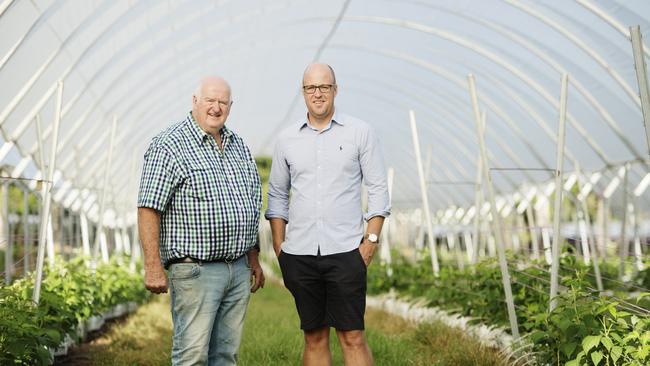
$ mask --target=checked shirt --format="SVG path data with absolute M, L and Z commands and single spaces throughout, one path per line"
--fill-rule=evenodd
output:
M 261 206 L 261 194 L 260 181 L 256 165 L 248 148 L 240 137 L 225 127 L 221 131 L 223 150 L 219 150 L 213 137 L 200 128 L 190 113 L 184 121 L 175 124 L 154 137 L 145 155 L 137 206 L 151 208 L 161 212 L 160 247 L 161 258 L 164 266 L 172 259 L 188 256 L 206 261 L 222 259 L 236 259 L 255 246 Z

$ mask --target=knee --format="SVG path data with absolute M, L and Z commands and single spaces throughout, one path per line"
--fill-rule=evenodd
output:
M 342 347 L 352 349 L 362 348 L 366 346 L 366 342 L 363 331 L 356 330 L 354 331 L 345 331 L 337 332 Z
M 307 348 L 318 348 L 329 345 L 329 328 L 321 328 L 321 329 L 309 331 L 305 331 L 304 334 L 305 344 Z

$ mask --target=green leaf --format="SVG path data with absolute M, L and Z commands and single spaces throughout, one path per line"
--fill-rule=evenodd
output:
M 564 318 L 560 321 L 559 326 L 562 331 L 562 332 L 566 332 L 567 329 L 573 324 L 572 320 L 568 317 L 566 318 Z
M 570 358 L 575 350 L 577 346 L 577 344 L 573 342 L 569 343 L 567 343 L 562 346 L 562 350 L 568 359 L 569 358 Z
M 603 358 L 603 356 L 602 352 L 598 351 L 591 353 L 591 358 L 594 364 L 594 365 L 598 365 L 599 363 Z
M 615 363 L 619 359 L 622 354 L 623 350 L 622 347 L 618 346 L 613 346 L 610 353 L 612 361 Z
M 617 310 L 615 306 L 610 306 L 609 309 L 610 314 L 614 317 L 616 318 L 617 316 Z
M 574 359 L 574 360 L 569 361 L 564 365 L 567 366 L 580 366 L 580 364 L 578 359 Z
M 642 360 L 645 360 L 648 356 L 650 353 L 650 346 L 646 345 L 645 345 L 641 347 L 637 353 L 637 357 Z
M 532 333 L 531 332 L 530 338 L 533 343 L 537 343 L 540 340 L 545 338 L 546 336 L 546 332 L 542 331 L 536 331 Z
M 585 353 L 587 353 L 593 348 L 597 346 L 600 342 L 601 336 L 588 336 L 583 339 L 582 344 Z
M 608 351 L 610 351 L 613 345 L 613 344 L 612 340 L 608 337 L 602 337 L 601 342 L 605 347 Z
M 51 360 L 51 355 L 48 349 L 44 347 L 38 347 L 37 350 L 37 354 L 39 358 L 40 364 L 41 365 L 49 365 Z
M 46 336 L 52 340 L 54 344 L 59 344 L 61 341 L 61 333 L 58 331 L 54 329 L 46 329 L 42 331 Z

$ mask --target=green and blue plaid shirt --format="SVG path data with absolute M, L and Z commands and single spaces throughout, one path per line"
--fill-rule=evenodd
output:
M 255 246 L 261 206 L 261 192 L 260 181 L 256 165 L 248 148 L 240 137 L 225 127 L 221 131 L 223 150 L 219 150 L 213 137 L 200 128 L 190 113 L 186 119 L 169 127 L 154 138 L 145 154 L 137 207 L 146 207 L 161 211 L 160 254 L 164 266 L 172 259 L 188 256 L 202 260 L 233 259 L 242 255 Z

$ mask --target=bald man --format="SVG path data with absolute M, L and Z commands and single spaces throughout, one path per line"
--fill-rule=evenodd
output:
M 192 98 L 192 110 L 184 120 L 169 127 L 154 138 L 145 154 L 138 201 L 138 220 L 140 239 L 143 246 L 146 288 L 154 294 L 166 293 L 170 289 L 173 332 L 172 365 L 236 365 L 243 323 L 250 294 L 264 285 L 264 276 L 258 260 L 259 249 L 257 235 L 261 204 L 260 181 L 255 162 L 248 148 L 240 137 L 224 125 L 233 105 L 230 86 L 223 78 L 206 76 L 201 82 Z
M 305 346 L 303 357 L 303 365 L 331 365 L 329 342 L 330 327 L 334 327 L 342 348 L 346 365 L 372 365 L 372 356 L 364 335 L 364 322 L 366 291 L 366 271 L 376 249 L 384 219 L 391 212 L 382 156 L 376 136 L 370 124 L 336 110 L 334 102 L 338 89 L 334 71 L 329 65 L 317 63 L 307 66 L 303 76 L 302 92 L 307 109 L 306 116 L 279 135 L 274 151 L 268 191 L 268 209 L 264 216 L 270 220 L 274 246 L 286 286 L 294 297 L 304 336 Z M 368 209 L 364 216 L 361 208 L 361 188 L 362 178 L 368 193 Z M 368 223 L 364 233 L 364 217 Z

